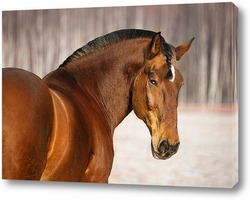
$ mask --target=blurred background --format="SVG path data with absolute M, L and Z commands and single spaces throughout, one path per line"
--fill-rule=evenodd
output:
M 195 37 L 195 40 L 188 54 L 179 63 L 184 79 L 184 85 L 180 92 L 180 98 L 178 126 L 181 143 L 178 153 L 167 161 L 157 161 L 151 156 L 150 143 L 150 135 L 145 125 L 135 117 L 133 112 L 118 126 L 114 137 L 115 149 L 115 159 L 109 183 L 185 186 L 212 187 L 231 187 L 238 181 L 238 100 L 237 37 L 237 8 L 231 3 L 210 3 L 204 4 L 169 5 L 92 8 L 12 11 L 2 11 L 2 66 L 23 68 L 36 74 L 42 78 L 51 71 L 55 69 L 74 51 L 94 38 L 119 29 L 132 28 L 152 30 L 157 32 L 161 31 L 163 36 L 168 43 L 177 46 Z

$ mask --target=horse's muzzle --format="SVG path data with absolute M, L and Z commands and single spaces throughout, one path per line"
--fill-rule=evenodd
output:
M 151 144 L 151 148 L 153 157 L 157 159 L 160 159 L 164 160 L 169 158 L 177 152 L 180 144 L 180 142 L 179 142 L 174 145 L 170 145 L 167 140 L 163 140 L 158 146 L 157 150 L 155 150 L 152 143 Z

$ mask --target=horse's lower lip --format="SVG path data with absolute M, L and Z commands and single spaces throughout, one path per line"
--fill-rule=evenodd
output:
M 170 158 L 173 154 L 168 153 L 162 154 L 160 154 L 156 152 L 152 149 L 152 154 L 155 159 L 165 160 Z

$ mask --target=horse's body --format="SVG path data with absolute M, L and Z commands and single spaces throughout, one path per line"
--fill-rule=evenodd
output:
M 161 159 L 167 159 L 177 151 L 179 144 L 177 129 L 176 101 L 171 112 L 174 120 L 163 126 L 159 126 L 164 119 L 157 122 L 161 133 L 164 128 L 171 130 L 166 137 L 159 133 L 154 134 L 156 128 L 152 120 L 153 109 L 148 105 L 143 107 L 144 102 L 150 101 L 146 93 L 146 98 L 143 97 L 143 90 L 140 86 L 142 77 L 143 68 L 148 61 L 156 66 L 161 62 L 166 63 L 166 59 L 162 62 L 161 54 L 166 58 L 163 50 L 158 51 L 159 45 L 156 39 L 161 38 L 161 42 L 165 44 L 162 37 L 156 37 L 156 33 L 138 30 L 122 30 L 100 38 L 78 50 L 71 56 L 56 70 L 52 72 L 42 79 L 31 73 L 20 69 L 3 69 L 3 179 L 10 179 L 69 181 L 100 182 L 107 182 L 112 167 L 113 157 L 113 132 L 117 125 L 134 109 L 138 117 L 144 120 L 150 130 L 152 137 L 152 150 L 154 157 Z M 176 68 L 173 76 L 178 79 L 178 70 L 175 62 L 190 48 L 190 42 L 171 50 L 171 64 Z M 150 117 L 144 116 L 144 113 L 151 113 Z

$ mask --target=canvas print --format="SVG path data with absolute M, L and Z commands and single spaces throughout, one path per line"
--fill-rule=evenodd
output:
M 206 4 L 189 4 L 115 7 L 6 11 L 2 11 L 2 59 L 2 178 L 9 180 L 27 180 L 147 185 L 232 188 L 238 181 L 238 71 L 237 48 L 237 7 L 232 3 L 210 3 Z

